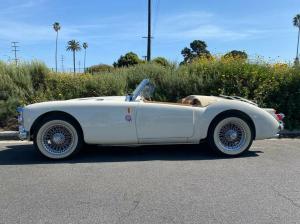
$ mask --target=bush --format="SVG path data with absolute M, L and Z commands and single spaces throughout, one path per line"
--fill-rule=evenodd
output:
M 140 59 L 139 59 L 138 55 L 132 52 L 129 52 L 124 55 L 125 56 L 121 55 L 120 58 L 116 61 L 118 62 L 114 62 L 114 64 L 113 64 L 115 68 L 128 67 L 133 66 L 144 62 Z
M 171 65 L 168 60 L 163 57 L 156 57 L 158 58 L 154 58 L 152 61 L 152 62 L 165 67 L 171 66 Z
M 90 67 L 86 69 L 87 73 L 92 73 L 90 74 L 98 73 L 113 72 L 111 71 L 115 68 L 114 67 L 109 65 L 103 64 L 98 64 L 100 65 L 95 65 Z
M 274 108 L 287 115 L 285 121 L 288 129 L 300 129 L 300 69 L 278 64 L 273 65 L 262 62 L 250 63 L 244 60 L 240 60 L 232 58 L 213 58 L 202 58 L 190 64 L 184 65 L 179 67 L 174 65 L 165 67 L 155 63 L 137 65 L 127 68 L 118 68 L 95 75 L 87 74 L 83 75 L 61 74 L 50 73 L 43 63 L 35 62 L 23 64 L 17 67 L 12 64 L 0 63 L 0 77 L 2 81 L 0 85 L 0 126 L 4 126 L 9 125 L 16 114 L 15 108 L 19 105 L 51 100 L 61 100 L 74 98 L 113 95 L 123 95 L 133 91 L 138 83 L 145 78 L 150 78 L 156 86 L 154 98 L 155 100 L 176 102 L 179 99 L 191 94 L 208 95 L 236 95 L 257 101 L 260 106 Z
M 15 119 L 17 105 L 18 106 L 24 104 L 30 103 L 34 102 L 35 90 L 37 91 L 41 88 L 45 88 L 45 82 L 44 78 L 48 70 L 44 64 L 38 62 L 26 63 L 17 66 L 13 64 L 7 64 L 0 61 L 0 80 L 1 78 L 0 87 L 0 126 L 7 126 L 10 120 Z

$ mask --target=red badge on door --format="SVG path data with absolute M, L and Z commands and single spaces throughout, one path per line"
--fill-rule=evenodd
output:
M 132 118 L 130 114 L 128 114 L 125 116 L 125 120 L 129 122 L 133 121 L 132 120 Z
M 133 121 L 132 120 L 131 112 L 131 108 L 129 106 L 127 111 L 128 113 L 129 114 L 125 115 L 125 120 L 129 122 Z

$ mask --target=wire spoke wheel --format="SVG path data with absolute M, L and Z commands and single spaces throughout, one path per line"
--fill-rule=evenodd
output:
M 251 130 L 248 124 L 243 119 L 236 117 L 227 117 L 219 122 L 216 126 L 213 133 L 213 140 L 215 145 L 218 150 L 224 154 L 229 155 L 236 155 L 240 154 L 249 148 L 252 142 L 252 135 Z
M 36 141 L 37 146 L 41 153 L 47 157 L 53 159 L 62 159 L 67 157 L 71 155 L 75 151 L 78 146 L 79 138 L 78 133 L 76 129 L 73 125 L 66 121 L 62 120 L 52 120 L 43 124 L 39 130 L 37 134 Z
M 45 148 L 49 153 L 60 154 L 65 152 L 72 146 L 73 138 L 72 131 L 67 128 L 67 127 L 60 125 L 54 125 L 50 127 L 43 133 L 43 144 Z

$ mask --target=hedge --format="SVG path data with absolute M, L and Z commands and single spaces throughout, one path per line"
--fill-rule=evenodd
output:
M 168 66 L 163 66 L 156 64 L 144 64 L 126 68 L 115 69 L 98 74 L 84 74 L 80 75 L 51 73 L 43 63 L 34 61 L 30 63 L 26 63 L 22 64 L 17 67 L 12 64 L 0 63 L 0 127 L 5 127 L 12 124 L 17 124 L 14 118 L 16 114 L 15 108 L 20 105 L 52 100 L 60 100 L 83 97 L 114 95 L 124 95 L 129 92 L 132 92 L 136 85 L 144 78 L 150 78 L 156 86 L 156 91 L 154 96 L 154 100 L 168 101 L 172 102 L 191 94 L 216 95 L 222 94 L 227 95 L 238 95 L 255 101 L 262 107 L 271 107 L 286 114 L 285 122 L 288 129 L 300 129 L 300 69 L 282 64 L 270 64 L 263 62 L 250 63 L 244 60 L 230 59 L 200 59 L 191 64 L 179 66 L 172 64 Z

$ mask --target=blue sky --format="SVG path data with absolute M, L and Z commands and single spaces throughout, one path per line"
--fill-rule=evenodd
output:
M 112 0 L 108 1 L 96 0 L 0 0 L 1 5 L 0 18 L 0 59 L 5 60 L 13 56 L 11 50 L 11 41 L 20 41 L 20 57 L 24 60 L 38 59 L 43 61 L 50 67 L 54 67 L 55 33 L 52 28 L 53 22 L 57 21 L 61 23 L 62 29 L 59 35 L 59 57 L 64 54 L 65 62 L 65 67 L 72 67 L 72 54 L 65 51 L 67 41 L 73 39 L 83 42 L 89 42 L 89 47 L 87 53 L 87 65 L 102 63 L 112 64 L 120 55 L 132 50 L 141 57 L 146 54 L 146 40 L 141 38 L 146 35 L 147 9 L 147 0 Z M 155 38 L 153 42 L 153 56 L 164 56 L 170 60 L 180 62 L 182 58 L 179 52 L 194 39 L 198 39 L 206 41 L 209 50 L 214 54 L 220 54 L 234 49 L 244 50 L 252 57 L 259 55 L 264 57 L 268 60 L 292 61 L 295 56 L 296 48 L 297 29 L 292 26 L 292 17 L 300 12 L 299 0 L 253 0 L 249 1 L 239 0 L 177 0 L 153 0 L 153 34 Z M 79 52 L 77 59 L 83 64 L 83 52 Z

